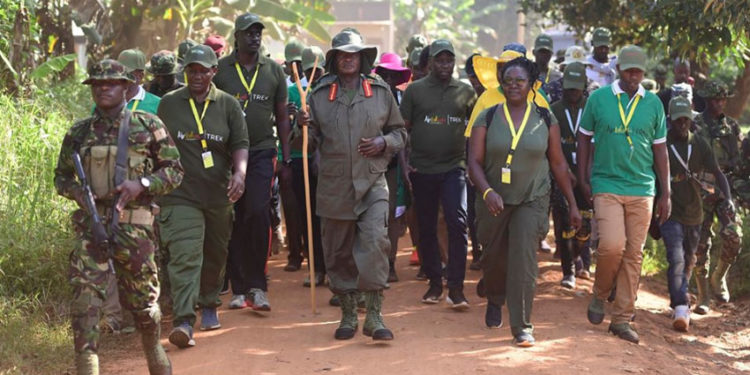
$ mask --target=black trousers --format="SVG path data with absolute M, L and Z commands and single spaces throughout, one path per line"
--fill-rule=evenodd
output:
M 235 219 L 232 234 L 229 245 L 228 269 L 233 295 L 245 294 L 252 288 L 259 288 L 267 292 L 266 267 L 271 247 L 271 224 L 270 209 L 271 191 L 277 153 L 275 149 L 250 151 L 245 186 L 245 191 L 243 195 L 235 204 Z

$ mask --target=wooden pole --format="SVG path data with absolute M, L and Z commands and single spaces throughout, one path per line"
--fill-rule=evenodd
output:
M 311 303 L 312 313 L 316 315 L 316 301 L 315 294 L 316 288 L 315 271 L 312 221 L 311 202 L 309 178 L 308 153 L 308 129 L 306 124 L 302 124 L 303 146 L 303 150 L 302 154 L 303 158 L 303 174 L 304 178 L 307 231 L 308 258 L 309 268 L 309 275 L 311 283 Z M 300 111 L 307 112 L 306 96 L 309 91 L 311 84 L 308 84 L 307 90 L 303 90 L 296 64 L 292 64 L 292 68 L 296 85 L 300 94 L 301 104 Z M 316 57 L 311 78 L 315 76 L 315 70 L 319 59 Z

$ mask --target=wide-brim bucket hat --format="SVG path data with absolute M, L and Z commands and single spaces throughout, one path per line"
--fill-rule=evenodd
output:
M 360 73 L 367 74 L 371 71 L 377 56 L 377 47 L 373 46 L 365 45 L 361 35 L 349 30 L 345 30 L 335 35 L 332 40 L 332 48 L 326 54 L 326 67 L 327 71 L 335 73 L 335 57 L 338 52 L 355 53 L 360 53 L 362 57 L 360 67 Z
M 404 66 L 401 57 L 394 53 L 384 53 L 381 57 L 379 62 L 374 71 L 379 74 L 379 70 L 386 70 L 398 72 L 401 74 L 401 78 L 399 80 L 396 84 L 397 86 L 410 80 L 412 74 L 410 69 Z
M 511 50 L 506 50 L 501 54 L 499 58 L 487 57 L 477 55 L 473 57 L 472 61 L 476 75 L 481 84 L 487 89 L 495 89 L 500 86 L 497 76 L 498 64 L 504 64 L 516 58 L 523 56 L 524 55 L 519 52 Z

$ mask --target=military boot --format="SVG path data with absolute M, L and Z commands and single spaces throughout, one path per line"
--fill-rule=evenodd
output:
M 710 279 L 710 282 L 715 298 L 719 301 L 723 303 L 729 302 L 730 296 L 727 285 L 726 278 L 728 272 L 731 265 L 727 262 L 720 258 Z
M 357 301 L 357 293 L 349 293 L 347 294 L 336 294 L 339 298 L 342 314 L 341 320 L 339 326 L 335 332 L 335 338 L 339 340 L 345 340 L 353 338 L 358 328 Z
M 99 365 L 98 358 L 97 354 L 90 350 L 85 350 L 80 353 L 76 353 L 75 358 L 76 371 L 78 375 L 99 375 Z
M 381 314 L 382 302 L 383 297 L 380 291 L 369 291 L 364 293 L 367 309 L 366 317 L 363 328 L 363 335 L 372 337 L 375 340 L 393 340 L 393 334 L 389 329 L 385 327 Z
M 709 285 L 707 271 L 705 266 L 701 267 L 696 267 L 695 272 L 696 283 L 698 292 L 696 307 L 694 308 L 694 312 L 698 314 L 703 315 L 707 314 L 710 310 L 710 298 Z
M 172 366 L 163 347 L 159 342 L 160 336 L 160 330 L 157 325 L 157 328 L 149 331 L 141 331 L 141 337 L 142 345 L 146 358 L 150 375 L 172 375 Z

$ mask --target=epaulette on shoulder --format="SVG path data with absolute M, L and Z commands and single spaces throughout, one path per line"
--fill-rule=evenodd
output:
M 328 73 L 325 74 L 316 81 L 315 87 L 314 85 L 311 90 L 313 94 L 314 93 L 326 87 L 328 87 L 335 82 L 337 77 L 335 75 Z

